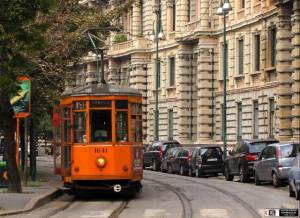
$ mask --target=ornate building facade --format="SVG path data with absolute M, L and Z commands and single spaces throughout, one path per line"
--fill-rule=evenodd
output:
M 223 46 L 226 42 L 228 59 L 227 94 L 227 139 L 233 144 L 238 138 L 276 138 L 282 141 L 300 140 L 300 0 L 294 0 L 240 0 L 230 1 L 233 8 L 226 17 L 227 33 L 227 41 L 223 42 L 223 18 L 215 14 L 219 4 L 218 0 L 139 0 L 119 19 L 125 29 L 123 34 L 112 35 L 109 48 L 106 55 L 106 79 L 108 83 L 116 84 L 129 85 L 141 91 L 143 95 L 143 127 L 145 144 L 154 140 L 155 110 L 156 102 L 159 109 L 159 139 L 175 139 L 184 144 L 213 143 L 222 142 L 223 68 Z M 78 71 L 80 80 L 89 82 L 95 78 L 95 58 L 91 55 L 86 60 Z M 156 61 L 157 43 L 150 40 L 151 36 L 156 30 L 156 20 L 159 16 L 161 20 L 160 30 L 164 32 L 165 38 L 158 41 L 158 65 Z M 158 90 L 158 103 L 154 96 Z M 156 13 L 159 7 L 161 13 Z

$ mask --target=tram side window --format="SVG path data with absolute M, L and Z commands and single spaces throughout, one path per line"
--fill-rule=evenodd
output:
M 142 109 L 141 104 L 138 104 L 134 103 L 132 104 L 131 105 L 131 114 L 132 112 L 131 121 L 131 140 L 134 142 L 142 142 Z
M 90 113 L 91 142 L 111 142 L 112 140 L 111 120 L 111 110 L 91 110 Z
M 116 132 L 117 142 L 128 142 L 128 115 L 127 111 L 117 111 L 116 114 Z
M 86 143 L 86 116 L 85 112 L 75 112 L 74 115 L 74 142 L 77 143 Z

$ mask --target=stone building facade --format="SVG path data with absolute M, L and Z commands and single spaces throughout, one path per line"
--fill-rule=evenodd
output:
M 124 33 L 123 40 L 116 41 L 116 36 L 112 35 L 106 57 L 106 78 L 109 83 L 129 85 L 140 90 L 143 94 L 144 136 L 145 144 L 154 140 L 155 111 L 155 93 L 158 89 L 159 125 L 159 139 L 175 139 L 184 144 L 213 143 L 222 141 L 223 62 L 223 17 L 215 14 L 219 4 L 218 0 L 137 0 L 135 4 L 119 20 L 124 27 Z M 226 43 L 228 59 L 227 96 L 227 136 L 229 143 L 233 143 L 240 138 L 267 138 L 274 137 L 282 141 L 300 140 L 300 0 L 235 0 L 230 2 L 233 8 L 226 17 L 227 37 Z M 155 11 L 160 6 L 161 28 L 166 38 L 158 41 L 159 65 L 156 64 L 156 42 L 149 39 L 155 30 L 157 17 Z M 96 77 L 89 73 L 95 72 L 95 59 L 91 55 L 78 71 L 82 78 Z M 155 84 L 157 76 L 159 83 Z

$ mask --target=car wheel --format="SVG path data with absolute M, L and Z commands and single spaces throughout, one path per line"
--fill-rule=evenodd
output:
M 201 169 L 196 169 L 196 175 L 195 176 L 199 178 L 200 176 L 201 178 L 202 174 L 200 170 Z
M 289 196 L 291 197 L 295 197 L 295 192 L 294 192 L 292 187 L 289 183 Z
M 274 172 L 272 175 L 272 183 L 274 187 L 279 187 L 281 183 L 276 173 Z
M 184 174 L 183 166 L 180 166 L 180 175 L 183 176 Z
M 259 177 L 257 173 L 255 173 L 255 185 L 260 185 L 261 183 Z
M 156 161 L 154 160 L 153 159 L 152 166 L 153 171 L 158 171 L 158 167 Z
M 170 174 L 174 173 L 173 172 L 171 165 L 168 165 L 168 173 Z
M 298 190 L 296 190 L 295 193 L 296 200 L 300 200 L 300 191 Z
M 224 173 L 224 174 L 226 181 L 232 181 L 234 177 L 234 176 L 230 174 L 228 167 L 229 166 L 225 166 Z
M 246 175 L 246 171 L 244 167 L 242 166 L 240 166 L 240 170 L 239 171 L 240 173 L 239 174 L 240 182 L 244 183 L 248 181 L 248 176 Z

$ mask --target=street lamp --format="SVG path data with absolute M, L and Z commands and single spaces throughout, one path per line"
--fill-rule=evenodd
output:
M 156 42 L 156 80 L 155 99 L 155 131 L 154 140 L 157 141 L 159 140 L 159 121 L 158 97 L 158 89 L 159 79 L 158 75 L 159 65 L 159 54 L 158 52 L 159 40 L 163 40 L 165 38 L 162 30 L 160 12 L 161 14 L 160 1 L 161 0 L 157 0 L 156 5 L 157 3 L 155 12 L 156 16 L 156 31 L 153 30 L 152 34 L 149 39 Z
M 221 1 L 219 6 L 217 10 L 217 15 L 223 16 L 223 26 L 224 24 L 223 33 L 223 124 L 222 129 L 223 133 L 224 153 L 224 158 L 226 158 L 227 154 L 227 106 L 227 99 L 226 101 L 227 95 L 227 91 L 226 93 L 227 85 L 227 52 L 226 33 L 226 14 L 228 14 L 228 12 L 232 10 L 232 8 L 229 2 L 229 0 L 224 0 L 224 3 Z

